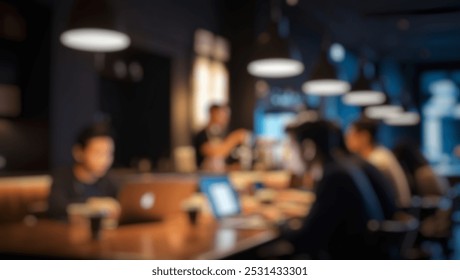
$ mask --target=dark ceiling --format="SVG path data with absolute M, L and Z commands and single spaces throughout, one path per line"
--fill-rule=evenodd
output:
M 338 0 L 324 0 L 318 1 L 298 0 L 298 4 L 292 7 L 288 6 L 285 9 L 293 22 L 302 25 L 306 28 L 322 34 L 329 33 L 332 39 L 341 43 L 357 52 L 369 51 L 378 57 L 385 57 L 390 56 L 400 60 L 404 60 L 420 62 L 460 61 L 460 0 L 454 0 Z
M 365 52 L 376 58 L 389 57 L 404 61 L 431 62 L 460 61 L 460 0 L 232 0 L 236 2 L 255 1 L 257 9 L 254 16 L 256 22 L 261 13 L 267 15 L 269 3 L 273 1 L 283 2 L 285 15 L 291 20 L 292 30 L 306 30 L 301 36 L 312 32 L 318 34 L 317 38 L 325 34 L 329 34 L 332 40 L 339 42 L 355 52 Z M 158 20 L 150 16 L 150 7 L 157 9 L 165 1 L 153 0 L 134 0 L 121 5 L 137 12 L 136 20 L 132 22 L 132 30 L 137 30 L 158 25 Z M 168 5 L 171 7 L 187 6 L 190 11 L 195 10 L 195 14 L 202 9 L 213 9 L 219 6 L 211 4 L 229 0 L 202 0 L 198 1 L 180 0 L 174 0 Z M 53 4 L 58 0 L 34 0 L 42 3 Z M 186 19 L 179 17 L 168 24 L 174 27 L 175 21 Z M 296 6 L 288 6 L 286 2 L 297 2 Z M 126 2 L 118 0 L 112 0 L 117 4 Z M 221 11 L 216 10 L 216 16 L 220 17 Z M 165 26 L 160 23 L 161 29 Z

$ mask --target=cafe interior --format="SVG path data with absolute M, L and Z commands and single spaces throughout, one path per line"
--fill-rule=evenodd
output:
M 299 259 L 386 259 L 411 260 L 460 259 L 460 226 L 460 36 L 460 2 L 453 0 L 322 0 L 169 0 L 0 0 L 0 259 L 156 259 L 171 260 L 255 259 L 274 260 Z

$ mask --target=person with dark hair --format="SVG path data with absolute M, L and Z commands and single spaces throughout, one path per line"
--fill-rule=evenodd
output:
M 373 258 L 378 257 L 375 247 L 369 242 L 367 224 L 371 220 L 382 220 L 391 219 L 395 212 L 394 196 L 383 175 L 373 166 L 361 159 L 350 154 L 344 144 L 342 133 L 339 127 L 328 121 L 322 121 L 307 122 L 291 129 L 291 133 L 295 135 L 307 172 L 313 172 L 315 187 L 316 199 L 300 228 L 285 235 L 294 246 L 297 254 L 306 255 L 310 258 L 355 259 Z
M 250 134 L 247 130 L 243 129 L 236 130 L 228 134 L 227 131 L 230 118 L 230 109 L 225 105 L 214 104 L 209 107 L 209 121 L 205 128 L 194 136 L 193 143 L 196 153 L 196 163 L 198 168 L 205 169 L 216 169 L 216 162 L 219 166 L 219 162 L 224 168 L 217 167 L 217 169 L 225 169 L 225 164 L 230 163 L 229 158 L 236 147 L 247 141 Z
M 409 181 L 411 188 L 413 194 L 421 196 L 444 196 L 449 188 L 447 180 L 437 175 L 429 164 L 427 160 L 416 145 L 408 141 L 401 141 L 394 147 L 393 152 L 403 168 Z
M 93 198 L 103 198 L 108 197 L 116 199 L 118 191 L 117 187 L 106 175 L 113 162 L 114 148 L 114 142 L 109 127 L 105 124 L 96 124 L 83 129 L 78 135 L 76 141 L 72 149 L 72 153 L 74 161 L 72 168 L 60 170 L 53 175 L 53 181 L 48 199 L 48 217 L 60 220 L 67 220 L 67 207 L 73 203 L 84 203 Z M 107 206 L 110 208 L 117 208 L 115 207 Z M 111 210 L 116 212 L 116 209 Z
M 385 175 L 395 188 L 395 192 L 398 206 L 402 208 L 408 208 L 411 204 L 411 194 L 409 184 L 402 168 L 392 152 L 386 148 L 378 144 L 376 138 L 378 130 L 378 126 L 376 122 L 368 119 L 360 119 L 351 124 L 346 134 L 346 143 L 349 150 L 359 155 L 363 158 L 367 160 L 381 171 Z

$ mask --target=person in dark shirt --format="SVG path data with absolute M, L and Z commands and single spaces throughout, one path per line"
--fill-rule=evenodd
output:
M 369 220 L 384 220 L 392 218 L 396 210 L 394 194 L 386 179 L 378 170 L 360 158 L 350 155 L 345 147 L 341 130 L 331 122 L 319 120 L 321 121 L 307 122 L 293 128 L 300 148 L 301 154 L 308 172 L 314 170 L 316 200 L 309 213 L 297 229 L 286 233 L 286 237 L 294 246 L 297 254 L 306 256 L 310 258 L 353 259 L 363 259 L 375 255 L 374 248 L 370 246 L 367 224 Z
M 73 203 L 84 203 L 93 198 L 111 198 L 116 199 L 118 191 L 117 187 L 106 175 L 113 162 L 114 146 L 114 142 L 107 125 L 103 124 L 96 124 L 81 131 L 73 147 L 72 152 L 74 163 L 72 168 L 59 170 L 53 174 L 53 181 L 48 199 L 48 217 L 60 220 L 67 220 L 67 207 Z M 108 211 L 116 212 L 116 206 L 105 205 Z M 116 215 L 116 213 L 111 214 Z
M 401 165 L 408 179 L 411 189 L 411 193 L 420 196 L 445 196 L 449 188 L 449 184 L 447 180 L 437 175 L 419 148 L 417 144 L 407 140 L 400 141 L 394 148 L 393 153 Z
M 248 131 L 244 129 L 238 129 L 228 134 L 227 132 L 230 116 L 230 109 L 225 105 L 221 105 L 215 104 L 210 106 L 209 111 L 209 121 L 205 128 L 204 128 L 194 136 L 193 143 L 196 153 L 196 163 L 198 168 L 205 169 L 214 169 L 212 165 L 216 164 L 216 160 L 221 161 L 221 164 L 232 163 L 230 156 L 237 146 L 245 142 L 250 135 Z

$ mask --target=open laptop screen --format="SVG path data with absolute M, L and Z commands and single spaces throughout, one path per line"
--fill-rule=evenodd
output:
M 239 199 L 238 195 L 232 186 L 228 178 L 224 176 L 214 177 L 209 176 L 204 176 L 200 178 L 200 189 L 207 197 L 213 212 L 214 216 L 218 219 L 226 217 L 233 216 L 240 214 L 241 210 Z

